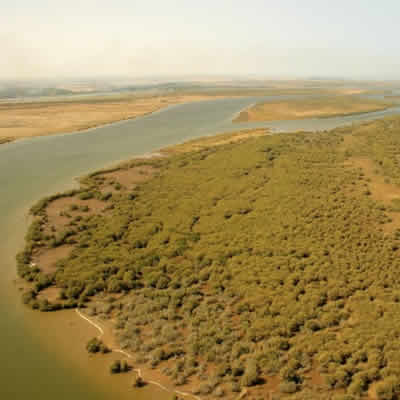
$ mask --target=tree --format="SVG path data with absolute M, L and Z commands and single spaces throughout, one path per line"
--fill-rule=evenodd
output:
M 120 360 L 116 360 L 111 364 L 110 369 L 111 374 L 117 374 L 121 372 L 121 362 Z
M 134 387 L 139 388 L 145 386 L 145 382 L 141 376 L 137 376 L 134 381 L 133 385 Z

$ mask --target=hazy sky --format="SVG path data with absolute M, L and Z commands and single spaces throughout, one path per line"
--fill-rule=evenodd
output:
M 0 79 L 11 78 L 118 75 L 134 77 L 156 75 L 203 74 L 254 74 L 268 76 L 338 76 L 387 79 L 400 78 L 400 1 L 396 0 L 239 0 L 43 0 L 0 0 Z

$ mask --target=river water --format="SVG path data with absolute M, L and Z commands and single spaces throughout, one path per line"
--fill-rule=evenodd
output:
M 43 196 L 72 187 L 75 178 L 89 172 L 190 138 L 253 127 L 269 127 L 278 131 L 307 130 L 324 130 L 347 124 L 374 119 L 400 112 L 400 107 L 381 112 L 346 117 L 263 123 L 250 123 L 232 124 L 232 118 L 242 109 L 258 102 L 260 98 L 244 98 L 207 101 L 174 106 L 159 112 L 137 119 L 108 125 L 83 133 L 61 135 L 23 140 L 0 146 L 0 269 L 0 334 L 1 352 L 0 375 L 0 399 L 20 400 L 28 398 L 32 400 L 63 400 L 154 399 L 160 399 L 164 397 L 158 390 L 149 388 L 139 392 L 128 391 L 126 379 L 118 377 L 110 377 L 104 359 L 88 359 L 84 349 L 84 341 L 97 333 L 71 312 L 65 313 L 43 314 L 29 310 L 21 304 L 20 295 L 12 281 L 16 278 L 14 256 L 23 247 L 23 237 L 28 224 L 28 208 Z

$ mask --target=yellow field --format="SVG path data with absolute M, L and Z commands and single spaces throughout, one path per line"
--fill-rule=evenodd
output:
M 375 101 L 349 96 L 335 96 L 333 97 L 323 97 L 304 99 L 293 99 L 276 102 L 266 102 L 257 104 L 248 109 L 241 112 L 234 122 L 268 121 L 279 120 L 287 120 L 311 118 L 322 118 L 355 114 L 383 110 L 393 105 L 388 102 Z
M 174 95 L 172 96 L 156 96 L 137 98 L 133 97 L 119 98 L 94 98 L 76 101 L 60 101 L 17 103 L 6 103 L 0 104 L 0 143 L 6 139 L 39 136 L 83 130 L 105 124 L 133 118 L 154 112 L 173 104 L 195 101 L 205 100 L 211 97 L 206 95 Z

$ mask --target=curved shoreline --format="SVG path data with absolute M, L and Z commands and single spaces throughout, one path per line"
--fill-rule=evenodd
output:
M 143 377 L 142 369 L 138 368 L 132 370 L 137 373 L 138 377 L 143 379 L 149 384 L 154 385 L 158 387 L 163 390 L 173 394 L 174 392 L 178 395 L 186 397 L 190 396 L 196 400 L 202 400 L 200 397 L 192 393 L 187 392 L 183 392 L 175 389 L 168 389 L 167 387 L 156 381 L 150 380 L 145 380 Z M 84 320 L 97 329 L 101 333 L 98 335 L 98 339 L 102 338 L 104 334 L 104 330 L 97 324 L 87 317 L 77 308 L 75 310 L 78 316 Z M 133 360 L 133 356 L 127 352 L 121 349 L 111 349 L 112 352 L 122 354 L 128 358 Z
M 128 116 L 111 120 L 107 122 L 91 123 L 81 126 L 61 129 L 50 132 L 46 132 L 23 136 L 0 136 L 0 145 L 19 141 L 23 140 L 32 139 L 50 136 L 57 136 L 70 135 L 90 132 L 100 128 L 103 128 L 112 125 L 126 123 L 137 119 L 142 118 L 162 112 L 163 112 L 173 107 L 191 103 L 238 98 L 253 97 L 246 95 L 221 96 L 217 95 L 196 95 L 191 97 L 189 96 L 183 99 L 176 99 L 176 100 L 149 111 L 146 111 L 141 114 Z M 264 96 L 255 96 L 261 98 Z

